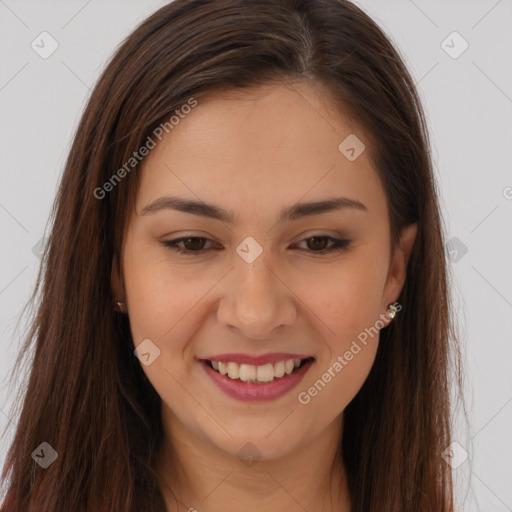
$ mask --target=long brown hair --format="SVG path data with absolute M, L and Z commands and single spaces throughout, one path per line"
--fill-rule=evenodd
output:
M 39 302 L 16 367 L 24 356 L 33 355 L 28 383 L 23 395 L 16 431 L 1 478 L 7 485 L 6 512 L 165 511 L 154 463 L 163 439 L 160 411 L 161 401 L 136 359 L 127 317 L 113 312 L 110 281 L 113 257 L 117 257 L 139 184 L 136 166 L 101 199 L 95 194 L 169 116 L 189 100 L 231 88 L 242 88 L 289 80 L 307 80 L 325 85 L 341 107 L 355 117 L 373 140 L 372 160 L 386 191 L 391 223 L 392 247 L 396 245 L 401 228 L 417 221 L 419 232 L 408 264 L 406 281 L 398 301 L 404 308 L 390 326 L 382 330 L 375 364 L 361 390 L 344 411 L 342 451 L 347 471 L 354 512 L 453 512 L 452 474 L 441 454 L 451 442 L 450 376 L 454 376 L 462 396 L 460 351 L 453 323 L 444 242 L 445 236 L 431 160 L 427 126 L 414 83 L 396 49 L 375 22 L 348 0 L 176 0 L 151 15 L 119 47 L 93 90 L 74 137 L 51 216 L 51 231 L 32 301 Z M 45 470 L 30 455 L 45 441 L 59 454 L 57 460 Z

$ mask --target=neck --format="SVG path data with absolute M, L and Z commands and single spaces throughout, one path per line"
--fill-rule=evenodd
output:
M 194 511 L 223 512 L 235 503 L 237 509 L 252 512 L 263 510 L 286 510 L 290 512 L 309 510 L 324 512 L 350 512 L 350 496 L 340 447 L 342 416 L 337 419 L 319 436 L 307 444 L 277 458 L 268 459 L 257 455 L 257 449 L 246 447 L 249 454 L 253 449 L 255 457 L 250 461 L 221 450 L 214 445 L 190 432 L 167 410 L 163 416 L 166 437 L 160 452 L 157 472 L 161 478 L 161 487 L 168 512 Z

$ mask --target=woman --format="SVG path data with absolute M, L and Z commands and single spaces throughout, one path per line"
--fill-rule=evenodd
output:
M 98 81 L 78 127 L 55 203 L 53 226 L 40 277 L 41 303 L 23 352 L 35 349 L 27 392 L 2 478 L 8 481 L 6 512 L 289 510 L 357 512 L 454 511 L 451 474 L 442 454 L 450 444 L 449 372 L 460 376 L 458 349 L 451 322 L 443 231 L 423 112 L 412 80 L 392 43 L 366 14 L 346 0 L 176 0 L 153 14 L 125 40 Z M 453 369 L 448 363 L 451 349 L 456 355 Z

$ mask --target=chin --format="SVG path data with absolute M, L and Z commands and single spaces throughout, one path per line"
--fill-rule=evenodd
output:
M 272 426 L 264 427 L 260 424 L 248 429 L 241 428 L 238 434 L 231 431 L 232 437 L 224 431 L 220 432 L 214 437 L 209 437 L 209 442 L 217 448 L 245 463 L 246 460 L 269 460 L 278 459 L 287 455 L 296 449 L 299 440 L 291 437 L 285 431 L 278 433 L 275 422 Z

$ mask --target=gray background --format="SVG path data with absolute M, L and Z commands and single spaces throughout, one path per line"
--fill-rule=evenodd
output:
M 356 3 L 374 18 L 397 45 L 418 84 L 427 113 L 433 144 L 433 156 L 440 187 L 442 208 L 450 241 L 447 248 L 455 279 L 453 295 L 458 312 L 466 374 L 466 400 L 470 415 L 470 429 L 466 429 L 457 413 L 455 438 L 461 446 L 452 465 L 459 498 L 459 511 L 512 511 L 512 335 L 508 321 L 512 312 L 511 232 L 512 208 L 512 172 L 510 148 L 512 141 L 512 0 L 435 1 L 419 0 L 362 1 Z M 0 0 L 0 220 L 2 239 L 0 261 L 0 430 L 7 430 L 0 442 L 0 463 L 4 461 L 14 424 L 9 418 L 14 388 L 24 382 L 7 383 L 25 323 L 15 330 L 17 320 L 33 286 L 40 261 L 34 248 L 43 237 L 53 198 L 75 128 L 90 91 L 112 52 L 138 23 L 167 2 L 159 1 L 37 1 Z M 40 57 L 30 45 L 45 30 L 58 42 L 58 48 L 47 60 Z M 469 45 L 465 52 L 453 59 L 465 46 L 462 39 L 449 35 L 456 30 Z

